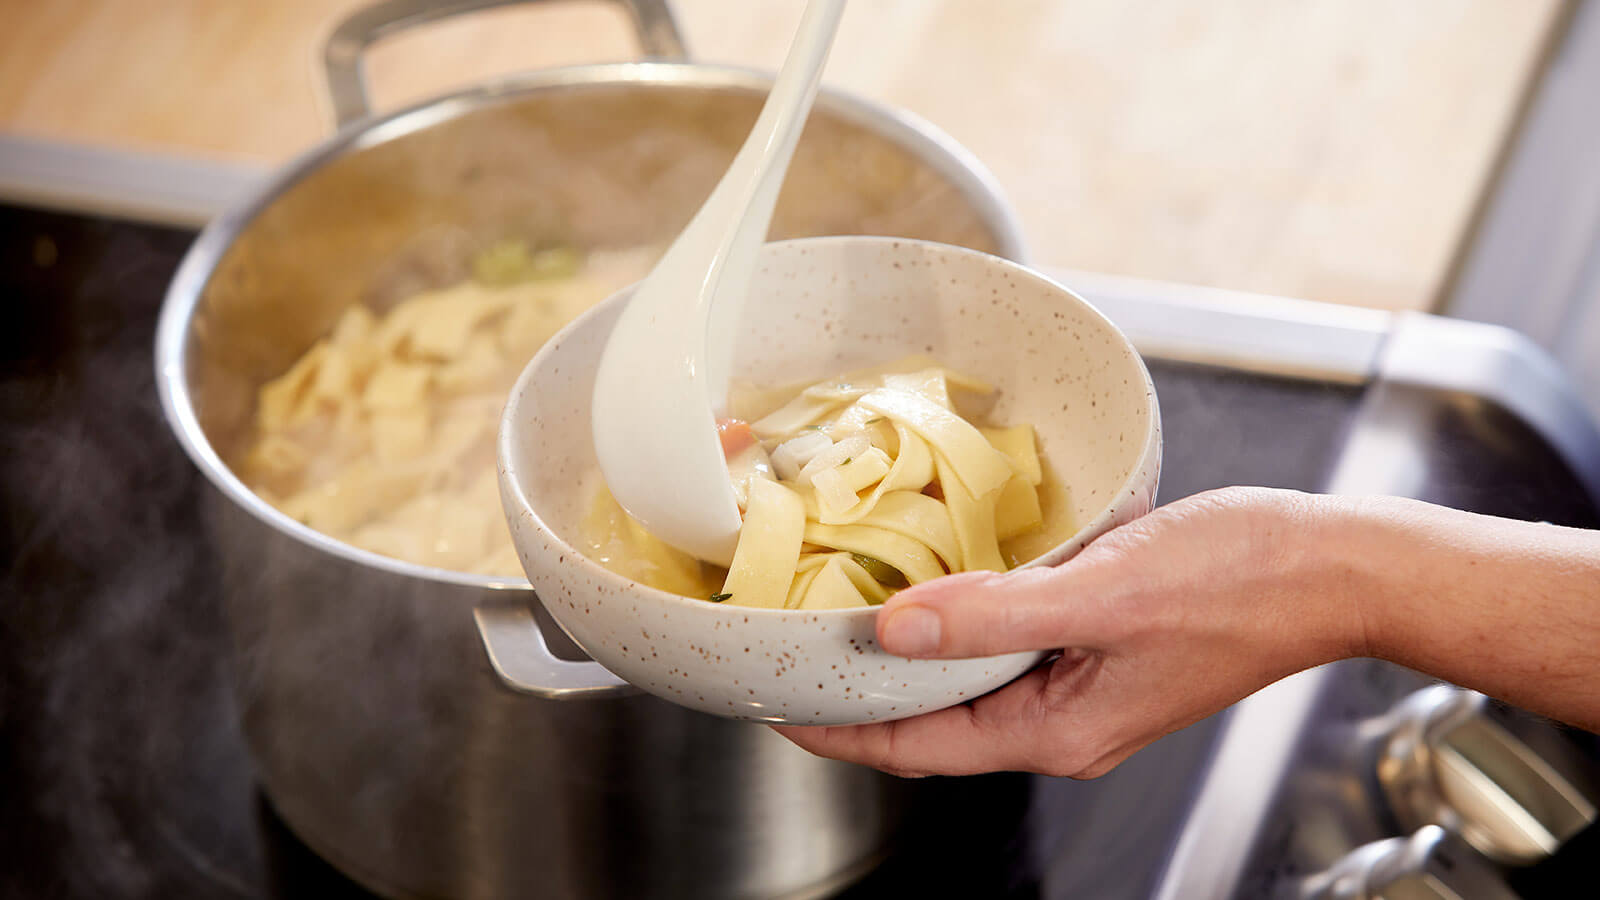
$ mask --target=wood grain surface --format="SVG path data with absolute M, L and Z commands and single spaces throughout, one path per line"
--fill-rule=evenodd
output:
M 1022 215 L 1037 261 L 1083 269 L 1382 307 L 1426 308 L 1434 302 L 1537 63 L 1561 18 L 1561 0 L 888 0 L 855 0 L 847 10 L 825 82 L 917 113 L 954 135 L 991 168 Z M 273 164 L 314 143 L 331 128 L 317 62 L 326 33 L 360 0 L 48 0 L 0 0 L 8 27 L 0 42 L 0 130 L 35 137 Z M 369 69 L 377 104 L 384 108 L 517 70 L 633 57 L 638 51 L 624 15 L 606 4 L 564 2 L 487 12 L 392 37 L 373 49 Z M 801 0 L 676 0 L 675 10 L 695 58 L 772 69 L 779 64 L 801 7 Z

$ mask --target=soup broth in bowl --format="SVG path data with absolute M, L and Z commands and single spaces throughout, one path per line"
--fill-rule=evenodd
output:
M 888 238 L 838 237 L 781 242 L 764 247 L 735 352 L 735 377 L 748 384 L 771 386 L 813 382 L 918 356 L 993 385 L 982 422 L 1032 425 L 1047 476 L 1039 486 L 1041 525 L 1009 542 L 1005 566 L 1059 564 L 1106 530 L 1144 514 L 1153 504 L 1162 444 L 1153 385 L 1135 349 L 1094 307 L 1043 276 L 995 256 L 945 245 Z M 901 718 L 960 703 L 1003 685 L 1040 661 L 1039 652 L 966 660 L 908 660 L 885 653 L 875 645 L 874 606 L 837 609 L 752 608 L 670 593 L 618 574 L 616 560 L 596 559 L 592 534 L 595 497 L 603 491 L 592 445 L 588 405 L 599 355 L 627 291 L 605 301 L 561 332 L 535 356 L 513 390 L 499 434 L 500 492 L 520 561 L 546 609 L 584 651 L 620 677 L 658 696 L 716 715 L 794 724 L 840 724 Z M 650 466 L 649 447 L 641 447 L 639 465 Z

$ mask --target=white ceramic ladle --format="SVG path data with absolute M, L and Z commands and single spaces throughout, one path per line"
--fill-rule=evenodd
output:
M 815 95 L 845 0 L 811 0 L 805 9 L 794 42 L 753 129 L 722 180 L 650 274 L 639 283 L 611 333 L 600 360 L 593 393 L 593 438 L 599 466 L 615 499 L 653 534 L 689 554 L 722 565 L 730 564 L 742 522 L 715 428 L 715 411 L 724 408 L 736 330 L 751 282 L 757 251 L 765 239 L 782 182 Z

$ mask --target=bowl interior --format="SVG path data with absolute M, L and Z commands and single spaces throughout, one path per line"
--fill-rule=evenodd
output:
M 918 353 L 996 384 L 999 397 L 985 418 L 995 424 L 1033 424 L 1055 485 L 1045 497 L 1045 526 L 1021 554 L 1029 558 L 1061 546 L 1108 508 L 1144 460 L 1158 425 L 1153 390 L 1141 360 L 1126 339 L 1096 310 L 1060 286 L 1014 264 L 966 249 L 913 241 L 860 237 L 807 239 L 766 245 L 747 307 L 735 360 L 735 376 L 770 386 L 825 377 Z M 540 520 L 569 546 L 582 546 L 579 528 L 600 483 L 591 437 L 588 403 L 601 350 L 627 292 L 591 310 L 540 350 L 515 391 L 501 441 L 509 476 Z

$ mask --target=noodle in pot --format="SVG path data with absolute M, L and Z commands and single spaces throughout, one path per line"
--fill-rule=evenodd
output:
M 474 277 L 457 285 L 412 295 L 381 315 L 358 303 L 348 307 L 329 335 L 316 343 L 283 374 L 259 390 L 254 437 L 234 466 L 243 481 L 269 503 L 310 527 L 355 546 L 404 561 L 477 574 L 523 577 L 497 495 L 494 439 L 498 420 L 510 389 L 526 362 L 556 331 L 587 308 L 645 275 L 660 251 L 653 247 L 594 252 L 584 258 L 565 246 L 532 252 L 521 242 L 503 242 L 479 254 L 472 264 Z

